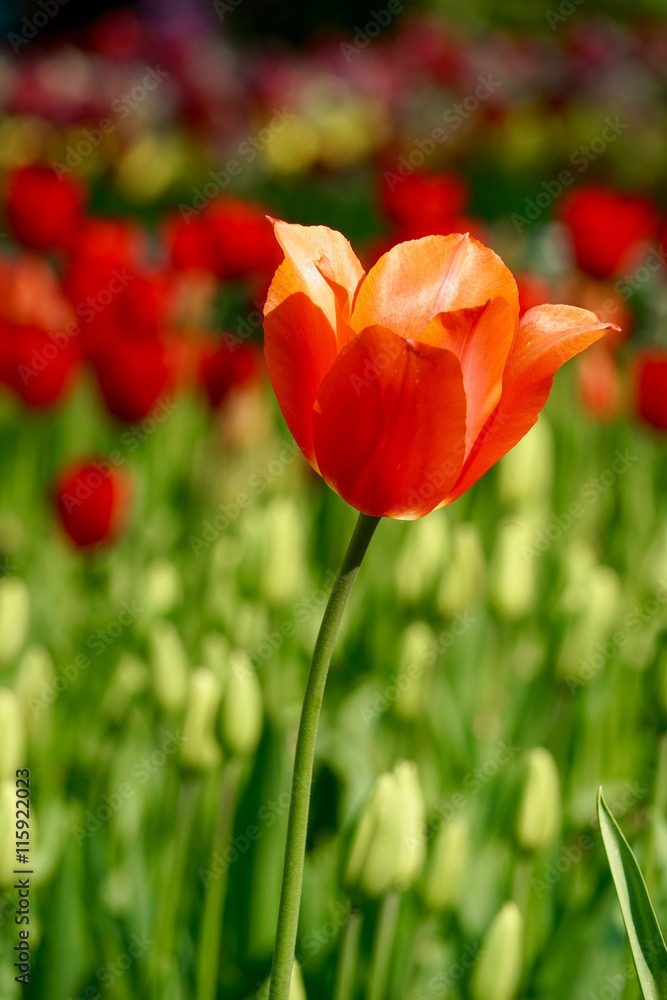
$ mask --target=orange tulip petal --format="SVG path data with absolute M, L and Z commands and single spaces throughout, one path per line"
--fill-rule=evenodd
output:
M 614 324 L 604 323 L 593 313 L 576 307 L 563 305 L 541 305 L 527 311 L 521 321 L 516 333 L 505 371 L 500 400 L 477 439 L 463 469 L 461 476 L 444 503 L 450 503 L 462 494 L 527 433 L 534 424 L 549 395 L 555 373 L 563 364 L 597 340 L 609 329 L 618 329 Z
M 519 312 L 517 287 L 511 272 L 494 252 L 469 235 L 454 234 L 447 236 L 431 236 L 399 244 L 382 256 L 362 282 L 358 291 L 351 324 L 360 333 L 364 328 L 376 325 L 388 328 L 408 339 L 417 339 L 432 319 L 440 313 L 480 305 L 497 296 L 506 299 L 515 317 Z
M 312 414 L 317 392 L 323 378 L 335 360 L 338 352 L 335 333 L 324 312 L 311 299 L 305 282 L 289 261 L 285 260 L 276 271 L 267 296 L 264 321 L 264 351 L 267 368 L 272 385 L 283 415 L 292 434 L 308 461 L 315 467 L 312 422 Z
M 274 232 L 288 260 L 305 285 L 312 300 L 323 312 L 334 330 L 339 334 L 339 348 L 350 340 L 349 317 L 359 285 L 365 273 L 350 244 L 340 233 L 323 226 L 304 226 L 274 221 Z
M 461 362 L 467 401 L 466 455 L 468 454 L 489 416 L 500 399 L 503 373 L 515 332 L 516 316 L 506 299 L 497 297 L 490 300 L 483 305 L 440 314 L 432 320 L 419 337 L 419 342 L 433 344 L 453 351 Z
M 450 351 L 407 340 L 377 326 L 365 330 L 343 350 L 319 387 L 313 417 L 315 453 L 323 477 L 346 501 L 359 510 L 372 515 L 405 518 L 420 517 L 434 508 L 453 485 L 461 470 L 464 454 L 466 402 L 460 360 Z

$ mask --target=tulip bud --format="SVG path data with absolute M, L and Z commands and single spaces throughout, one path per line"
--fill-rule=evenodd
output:
M 287 603 L 299 594 L 305 573 L 305 564 L 303 517 L 294 501 L 287 497 L 274 497 L 267 505 L 265 512 L 264 553 L 261 581 L 262 593 L 268 602 L 274 604 Z
M 492 922 L 484 938 L 480 955 L 473 972 L 471 984 L 472 994 L 475 1000 L 513 1000 L 518 989 L 522 968 L 523 940 L 523 919 L 519 910 L 513 901 L 504 904 Z
M 179 572 L 171 561 L 165 558 L 157 558 L 146 566 L 139 583 L 138 592 L 141 604 L 145 607 L 147 615 L 153 617 L 159 617 L 168 614 L 181 599 L 182 595 L 182 582 Z
M 362 813 L 352 844 L 346 872 L 346 882 L 352 886 L 357 885 L 370 898 L 377 898 L 391 890 L 404 891 L 416 880 L 424 864 L 426 849 L 425 824 L 425 809 L 416 764 L 404 760 L 395 766 L 394 771 L 381 775 Z
M 178 632 L 173 624 L 160 620 L 151 625 L 149 633 L 150 656 L 155 694 L 160 705 L 166 712 L 176 711 L 183 706 L 187 697 L 189 666 L 187 655 Z
M 230 644 L 226 637 L 216 632 L 206 633 L 202 640 L 201 649 L 203 665 L 212 671 L 223 685 L 227 679 L 228 665 L 228 659 L 230 651 Z
M 10 576 L 0 580 L 0 666 L 10 663 L 19 652 L 24 644 L 28 629 L 29 623 L 30 598 L 28 588 L 23 580 L 15 576 Z
M 621 584 L 617 573 L 608 566 L 594 566 L 579 582 L 580 591 L 578 595 L 573 592 L 565 596 L 570 598 L 572 610 L 576 606 L 577 596 L 583 605 L 583 609 L 574 623 L 568 630 L 558 656 L 557 671 L 561 676 L 585 683 L 592 679 L 596 672 L 604 667 L 617 648 L 607 638 L 616 621 L 621 595 Z
M 20 702 L 14 691 L 8 688 L 0 688 L 0 782 L 15 777 L 16 770 L 23 765 L 26 751 L 26 735 L 24 718 Z
M 438 593 L 437 601 L 439 610 L 446 615 L 451 615 L 458 611 L 464 610 L 479 599 L 483 591 L 485 571 L 485 560 L 478 528 L 473 523 L 459 523 L 454 528 L 451 560 L 445 569 Z
M 436 645 L 434 633 L 424 622 L 417 621 L 410 624 L 403 635 L 400 658 L 400 671 L 396 685 L 398 693 L 395 704 L 395 710 L 398 717 L 408 721 L 419 718 L 424 708 L 424 693 L 432 657 L 432 652 Z
M 120 658 L 111 683 L 104 697 L 103 706 L 115 720 L 119 720 L 127 710 L 133 698 L 147 687 L 150 682 L 150 673 L 144 662 L 136 656 L 130 653 L 123 653 Z
M 461 817 L 455 816 L 450 820 L 443 824 L 436 838 L 425 885 L 424 896 L 427 906 L 434 911 L 457 907 L 463 889 L 470 846 L 470 831 L 468 823 Z
M 533 536 L 532 525 L 527 521 L 507 521 L 500 524 L 496 541 L 490 575 L 489 589 L 492 602 L 500 614 L 507 619 L 514 620 L 524 617 L 534 605 L 536 593 L 535 561 L 526 559 L 526 550 L 532 548 Z
M 0 782 L 0 886 L 10 885 L 15 879 L 13 871 L 16 866 L 16 790 L 15 779 L 12 775 L 12 780 L 7 779 Z
M 503 502 L 519 507 L 541 501 L 548 497 L 551 490 L 553 475 L 553 435 L 550 425 L 544 416 L 540 416 L 537 422 L 531 429 L 499 462 L 499 493 Z
M 191 674 L 189 696 L 183 730 L 183 743 L 181 753 L 181 760 L 186 767 L 203 771 L 214 768 L 221 760 L 221 749 L 215 737 L 215 722 L 220 703 L 222 688 L 221 682 L 213 672 L 204 667 L 199 667 Z
M 260 740 L 263 722 L 262 692 L 257 676 L 246 653 L 240 650 L 234 650 L 229 657 L 229 674 L 224 691 L 221 708 L 220 727 L 223 744 L 232 755 L 248 755 L 253 753 Z
M 435 582 L 449 559 L 450 542 L 448 521 L 443 512 L 434 512 L 432 516 L 424 517 L 410 524 L 406 539 L 396 561 L 395 570 L 395 583 L 399 598 L 412 602 L 418 601 Z
M 517 822 L 517 835 L 520 845 L 527 850 L 538 850 L 548 847 L 558 836 L 561 823 L 561 805 L 560 782 L 557 768 L 553 757 L 546 749 L 537 747 L 530 751 L 528 762 L 528 771 L 522 794 Z
M 30 742 L 42 747 L 47 744 L 51 738 L 52 716 L 50 710 L 56 677 L 52 659 L 47 649 L 36 644 L 27 648 L 20 661 L 14 688 L 22 709 Z
M 45 647 L 38 645 L 32 645 L 27 648 L 20 661 L 15 686 L 16 693 L 23 707 L 24 713 L 29 718 L 28 712 L 38 715 L 37 709 L 45 706 L 44 693 L 52 688 L 55 680 L 55 672 L 51 655 Z

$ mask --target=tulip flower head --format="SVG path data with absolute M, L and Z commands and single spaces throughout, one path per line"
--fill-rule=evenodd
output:
M 270 286 L 264 313 L 265 355 L 270 378 L 286 422 L 309 463 L 342 498 L 364 514 L 408 519 L 420 517 L 458 498 L 528 432 L 546 402 L 556 369 L 614 327 L 591 312 L 567 305 L 542 305 L 528 310 L 520 320 L 516 281 L 498 255 L 468 235 L 431 236 L 394 246 L 366 274 L 344 236 L 325 227 L 305 227 L 276 221 L 273 228 L 286 255 Z
M 636 358 L 635 371 L 635 388 L 637 413 L 644 422 L 663 432 L 667 431 L 667 351 L 660 349 L 653 349 L 640 352 Z
M 121 470 L 112 468 L 108 463 L 100 461 L 76 463 L 64 471 L 56 484 L 55 497 L 58 516 L 62 527 L 74 545 L 80 548 L 87 548 L 111 542 L 122 532 L 125 522 L 130 491 L 129 480 Z
M 7 181 L 5 210 L 10 227 L 17 240 L 31 249 L 44 250 L 66 246 L 81 218 L 86 198 L 85 186 L 78 180 L 70 177 L 60 177 L 52 167 L 44 165 L 30 165 L 19 168 L 12 172 Z

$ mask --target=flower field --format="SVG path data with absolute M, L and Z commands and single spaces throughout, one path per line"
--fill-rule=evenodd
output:
M 247 1 L 119 10 L 79 22 L 54 0 L 0 19 L 0 1000 L 253 1000 L 267 997 L 276 937 L 289 938 L 281 890 L 290 808 L 302 813 L 305 853 L 294 970 L 282 994 L 275 962 L 270 1000 L 637 1000 L 642 994 L 595 808 L 599 787 L 638 859 L 659 925 L 667 925 L 667 187 L 667 22 L 648 7 L 607 16 L 563 4 L 522 22 L 482 13 L 468 24 L 437 5 L 404 11 L 398 1 L 288 43 L 233 28 Z M 311 658 L 317 659 L 358 510 L 371 540 L 339 629 L 317 729 L 312 788 L 299 786 L 299 723 Z M 434 308 L 424 293 L 441 252 Z

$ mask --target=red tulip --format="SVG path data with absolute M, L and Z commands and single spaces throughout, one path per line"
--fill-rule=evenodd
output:
M 186 219 L 177 214 L 167 220 L 164 230 L 165 239 L 168 247 L 172 266 L 177 270 L 193 269 L 217 273 L 221 268 L 214 236 L 210 227 L 201 215 Z
M 40 327 L 3 322 L 0 326 L 0 377 L 28 406 L 39 409 L 51 407 L 64 399 L 74 386 L 79 370 L 79 354 L 77 342 L 62 334 L 52 336 Z
M 518 293 L 512 274 L 493 252 L 469 236 L 429 237 L 392 248 L 366 275 L 346 239 L 327 227 L 305 227 L 277 222 L 274 229 L 287 257 L 274 276 L 265 308 L 265 354 L 268 371 L 286 422 L 308 461 L 349 504 L 369 515 L 414 518 L 455 500 L 528 432 L 548 398 L 554 374 L 563 363 L 603 335 L 607 326 L 594 314 L 571 306 L 544 305 L 532 309 L 519 321 Z
M 577 263 L 582 270 L 596 278 L 606 278 L 635 266 L 638 248 L 656 238 L 658 223 L 657 211 L 651 202 L 644 198 L 624 195 L 604 187 L 586 186 L 574 190 L 565 197 L 562 210 L 562 218 L 570 232 Z
M 645 350 L 639 353 L 635 360 L 635 388 L 637 413 L 644 421 L 660 431 L 667 431 L 667 350 L 654 348 Z
M 468 185 L 464 178 L 454 173 L 444 173 L 434 174 L 414 172 L 406 177 L 391 171 L 384 171 L 380 188 L 380 198 L 383 209 L 389 218 L 399 225 L 413 225 L 416 220 L 432 220 L 461 214 L 468 200 Z
M 264 366 L 260 349 L 251 343 L 236 345 L 232 351 L 224 342 L 215 345 L 211 344 L 203 351 L 200 368 L 200 376 L 211 407 L 218 408 L 234 387 L 246 386 L 260 379 Z
M 231 197 L 221 197 L 210 204 L 204 211 L 204 219 L 212 235 L 217 257 L 218 276 L 223 279 L 238 280 L 271 274 L 281 261 L 281 255 L 274 238 L 264 210 L 261 206 Z
M 578 379 L 579 393 L 584 407 L 592 416 L 601 421 L 608 421 L 618 416 L 623 408 L 623 388 L 614 357 L 605 341 L 595 345 L 580 357 L 578 367 Z
M 110 413 L 121 421 L 134 422 L 147 417 L 160 401 L 171 394 L 175 380 L 175 357 L 169 346 L 157 338 L 142 338 L 114 337 L 101 344 L 94 362 L 99 389 Z
M 79 548 L 86 548 L 114 541 L 122 532 L 125 526 L 130 495 L 130 484 L 126 473 L 103 460 L 92 460 L 71 465 L 59 476 L 55 489 L 56 508 L 61 526 L 72 542 Z
M 74 176 L 60 177 L 51 167 L 38 165 L 17 168 L 8 178 L 6 192 L 6 214 L 11 229 L 17 240 L 29 248 L 40 250 L 66 247 L 71 239 L 81 217 L 86 197 L 85 187 Z

